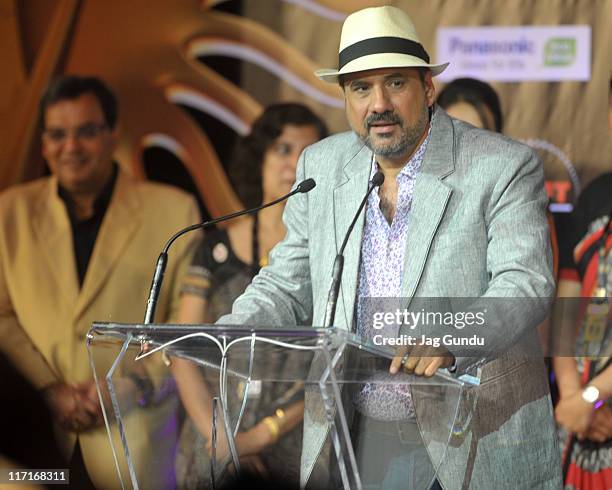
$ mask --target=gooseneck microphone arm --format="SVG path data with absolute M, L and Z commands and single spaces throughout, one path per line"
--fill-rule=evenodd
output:
M 168 258 L 168 251 L 176 239 L 187 233 L 197 229 L 204 229 L 221 222 L 233 219 L 244 215 L 253 214 L 263 209 L 277 204 L 298 193 L 306 193 L 313 189 L 316 185 L 315 181 L 311 178 L 303 181 L 291 192 L 271 202 L 249 209 L 236 212 L 208 221 L 191 225 L 182 229 L 173 235 L 166 243 L 161 253 L 158 258 L 150 289 L 144 320 L 145 325 L 153 323 L 157 301 L 160 293 Z
M 349 238 L 357 220 L 361 213 L 370 195 L 375 188 L 380 186 L 384 181 L 384 174 L 378 170 L 369 183 L 368 191 L 362 200 L 358 209 L 347 231 L 338 253 L 334 261 L 332 273 L 332 282 L 329 290 L 324 322 L 324 327 L 328 327 L 332 326 L 334 322 L 336 309 L 344 263 L 344 258 L 343 254 Z

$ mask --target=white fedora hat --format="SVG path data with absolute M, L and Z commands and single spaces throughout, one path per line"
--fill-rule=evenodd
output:
M 339 50 L 339 62 L 338 69 L 322 69 L 314 72 L 317 77 L 327 82 L 337 83 L 340 75 L 381 68 L 418 67 L 429 68 L 434 76 L 439 74 L 447 67 L 448 63 L 435 65 L 429 63 L 430 57 L 420 42 L 413 23 L 409 16 L 403 11 L 395 7 L 389 6 L 362 9 L 352 14 L 345 19 L 342 29 Z

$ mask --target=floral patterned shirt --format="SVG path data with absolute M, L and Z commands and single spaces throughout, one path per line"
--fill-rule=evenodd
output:
M 380 209 L 380 198 L 377 192 L 372 192 L 368 199 L 361 253 L 356 314 L 357 333 L 364 338 L 372 339 L 375 334 L 382 334 L 389 337 L 398 335 L 398 326 L 392 326 L 388 329 L 378 331 L 373 329 L 371 312 L 377 303 L 369 298 L 400 298 L 408 227 L 414 187 L 430 137 L 431 129 L 430 125 L 426 138 L 397 176 L 398 190 L 396 213 L 390 225 Z M 355 401 L 357 409 L 363 414 L 379 420 L 403 420 L 414 417 L 414 411 L 410 398 L 410 393 L 405 384 L 393 384 L 379 385 L 367 382 L 358 393 Z M 377 374 L 377 381 L 392 380 L 393 376 L 385 372 Z M 371 178 L 378 170 L 378 164 L 372 159 Z M 392 303 L 378 302 L 383 305 Z

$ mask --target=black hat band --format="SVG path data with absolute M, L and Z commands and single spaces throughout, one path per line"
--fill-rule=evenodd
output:
M 347 64 L 354 60 L 371 54 L 390 53 L 404 54 L 414 56 L 429 64 L 430 59 L 428 54 L 420 43 L 408 39 L 395 37 L 377 37 L 360 41 L 345 48 L 339 54 L 339 69 L 341 69 Z

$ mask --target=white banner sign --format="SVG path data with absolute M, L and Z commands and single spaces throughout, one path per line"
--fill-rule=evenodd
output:
M 470 77 L 490 81 L 510 82 L 523 81 L 559 81 L 563 80 L 586 81 L 590 80 L 591 48 L 591 26 L 523 26 L 519 27 L 439 27 L 437 34 L 437 57 L 439 63 L 449 61 L 451 65 L 438 77 L 442 82 L 461 77 Z

